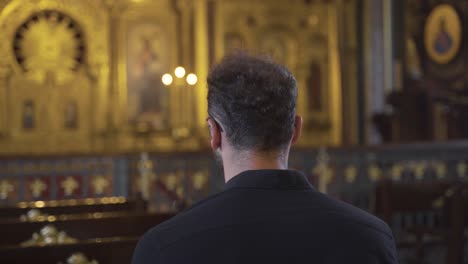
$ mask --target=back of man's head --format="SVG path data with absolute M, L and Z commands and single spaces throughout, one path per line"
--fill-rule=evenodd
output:
M 240 51 L 226 56 L 219 64 L 214 67 L 208 77 L 208 114 L 220 123 L 230 144 L 239 151 L 250 151 L 267 152 L 280 150 L 289 145 L 294 129 L 297 92 L 297 85 L 294 76 L 284 67 L 266 58 L 251 56 Z

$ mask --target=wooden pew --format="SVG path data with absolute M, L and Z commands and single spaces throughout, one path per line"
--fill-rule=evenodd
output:
M 447 252 L 446 264 L 460 264 L 464 263 L 464 250 L 466 238 L 465 237 L 465 227 L 468 227 L 468 184 L 463 184 L 461 183 L 454 186 L 444 195 L 443 200 L 446 213 L 449 219 L 449 223 L 450 227 L 448 235 L 449 246 Z
M 441 244 L 446 247 L 450 247 L 450 240 L 449 236 L 451 219 L 447 212 L 447 208 L 440 200 L 454 184 L 446 182 L 426 183 L 395 183 L 389 180 L 385 180 L 378 183 L 376 187 L 374 213 L 390 225 L 396 231 L 397 247 L 402 248 L 412 248 L 416 250 L 416 263 L 423 263 L 424 250 L 427 245 L 434 244 Z M 394 225 L 395 216 L 404 216 L 405 220 L 398 226 Z
M 33 233 L 38 233 L 41 229 L 47 225 L 52 225 L 59 231 L 64 231 L 68 236 L 80 240 L 84 240 L 94 238 L 119 237 L 125 237 L 140 236 L 152 227 L 170 218 L 174 214 L 158 214 L 113 212 L 111 213 L 96 213 L 73 215 L 51 216 L 46 217 L 33 221 L 0 221 L 0 228 L 1 232 L 0 241 L 0 245 L 18 245 L 23 242 L 32 238 Z
M 74 199 L 62 200 L 40 201 L 25 202 L 21 202 L 13 206 L 0 206 L 0 219 L 11 218 L 18 218 L 22 215 L 26 215 L 31 209 L 39 209 L 42 213 L 52 215 L 71 214 L 75 214 L 95 212 L 134 211 L 139 211 L 141 212 L 146 211 L 147 203 L 141 198 L 136 198 L 128 199 L 124 197 L 105 197 L 101 198 Z
M 44 264 L 49 264 L 66 263 L 66 260 L 74 253 L 80 252 L 87 256 L 89 260 L 95 260 L 100 264 L 127 264 L 131 263 L 131 258 L 135 247 L 138 241 L 139 237 L 129 237 L 127 238 L 116 238 L 94 239 L 69 244 L 40 246 L 24 247 L 16 246 L 0 247 L 0 263 L 5 264 L 31 263 Z

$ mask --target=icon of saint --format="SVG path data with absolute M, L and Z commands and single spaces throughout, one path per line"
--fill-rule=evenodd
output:
M 445 18 L 441 18 L 439 22 L 439 32 L 438 32 L 433 45 L 435 51 L 440 54 L 444 54 L 446 53 L 452 48 L 453 44 L 453 39 L 450 33 L 447 29 L 447 24 Z
M 76 102 L 72 101 L 69 101 L 65 108 L 65 128 L 70 129 L 76 129 L 78 126 L 78 108 Z
M 29 100 L 27 101 L 25 101 L 23 105 L 23 117 L 22 119 L 23 129 L 28 130 L 34 129 L 35 125 L 35 116 L 34 118 L 35 113 L 34 108 L 34 102 Z

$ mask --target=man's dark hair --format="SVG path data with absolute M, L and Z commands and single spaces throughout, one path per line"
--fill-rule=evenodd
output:
M 228 55 L 217 65 L 212 69 L 208 77 L 208 114 L 220 123 L 225 132 L 227 140 L 238 150 L 253 150 L 265 152 L 273 150 L 278 150 L 287 145 L 291 139 L 294 128 L 297 93 L 297 85 L 294 76 L 284 67 L 264 57 L 251 56 L 243 52 L 236 52 Z

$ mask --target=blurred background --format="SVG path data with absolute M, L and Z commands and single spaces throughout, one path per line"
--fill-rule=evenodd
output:
M 299 92 L 297 112 L 304 117 L 304 131 L 290 158 L 290 167 L 304 172 L 316 189 L 378 215 L 391 225 L 397 237 L 401 263 L 463 263 L 465 225 L 468 221 L 468 203 L 466 183 L 468 168 L 468 2 L 462 0 L 109 0 L 0 0 L 0 215 L 26 217 L 30 209 L 44 209 L 29 221 L 55 222 L 46 217 L 39 221 L 41 215 L 71 215 L 108 210 L 114 219 L 105 225 L 122 221 L 130 225 L 140 225 L 142 220 L 131 218 L 135 210 L 152 214 L 147 228 L 157 222 L 154 217 L 174 213 L 222 189 L 223 179 L 212 157 L 207 129 L 206 78 L 210 68 L 226 54 L 238 49 L 269 56 L 290 69 L 297 78 Z M 117 263 L 126 257 L 109 260 L 105 253 L 86 251 L 103 263 Z M 19 249 L 15 248 L 3 254 L 17 260 Z M 117 235 L 109 231 L 108 235 L 93 233 L 84 239 Z M 86 221 L 105 221 L 97 216 L 87 216 Z M 69 247 L 54 264 L 77 247 Z M 141 235 L 143 230 L 118 235 Z M 73 230 L 67 223 L 69 216 L 63 222 L 63 227 Z M 50 256 L 41 250 L 32 255 Z M 60 231 L 47 229 L 54 237 Z M 81 229 L 75 236 L 84 236 Z M 17 241 L 26 241 L 31 234 Z

